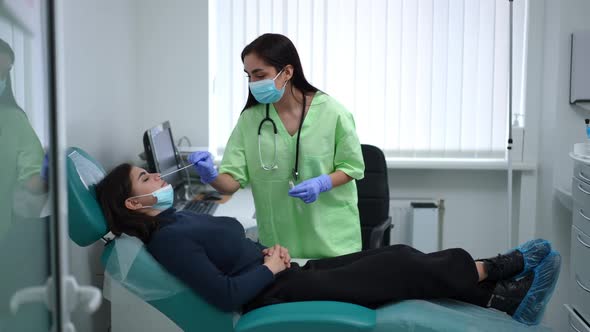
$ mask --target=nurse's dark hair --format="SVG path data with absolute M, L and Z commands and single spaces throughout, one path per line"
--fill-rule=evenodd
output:
M 296 88 L 300 90 L 304 93 L 314 93 L 320 90 L 310 84 L 305 77 L 297 50 L 291 40 L 284 35 L 268 33 L 260 36 L 253 41 L 244 48 L 241 54 L 241 60 L 244 61 L 245 56 L 254 53 L 267 63 L 275 68 L 278 72 L 288 65 L 292 65 L 294 69 L 291 80 L 291 89 Z M 243 111 L 259 103 L 249 91 L 247 101 L 242 111 Z
M 13 95 L 11 78 L 9 73 L 6 79 L 6 86 L 4 92 L 0 96 L 0 105 L 5 106 L 9 106 L 14 107 L 24 112 L 22 108 L 18 105 Z M 7 42 L 0 38 L 0 54 L 7 54 L 10 58 L 13 65 L 15 59 L 15 55 L 13 50 Z
M 137 237 L 146 243 L 150 240 L 152 233 L 159 228 L 159 219 L 136 211 L 127 209 L 125 205 L 125 200 L 132 196 L 132 184 L 130 174 L 133 166 L 127 163 L 125 163 L 116 167 L 96 185 L 96 195 L 108 225 L 109 230 L 115 235 L 119 236 L 124 233 L 128 235 Z

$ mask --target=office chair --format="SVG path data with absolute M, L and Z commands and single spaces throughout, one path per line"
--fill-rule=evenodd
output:
M 256 309 L 234 320 L 234 313 L 222 312 L 207 302 L 164 269 L 149 253 L 145 248 L 141 247 L 135 259 L 130 264 L 123 286 L 131 293 L 139 297 L 138 301 L 145 301 L 162 313 L 184 331 L 223 332 L 292 332 L 303 331 L 342 332 L 355 331 L 378 332 L 409 331 L 490 331 L 539 331 L 539 326 L 528 327 L 513 320 L 505 314 L 452 300 L 434 301 L 412 300 L 389 304 L 374 310 L 354 304 L 332 301 L 311 301 L 277 304 Z M 105 175 L 104 168 L 83 150 L 70 147 L 67 151 L 68 216 L 70 238 L 79 246 L 87 246 L 101 239 L 108 231 L 104 216 L 96 199 L 94 187 Z M 117 250 L 124 250 L 124 246 L 117 246 L 117 241 L 125 241 L 119 237 L 105 246 L 101 259 L 107 273 L 112 276 L 119 275 L 122 267 L 115 264 L 107 264 L 112 255 L 118 255 Z M 176 289 L 173 295 L 143 300 L 136 289 L 153 289 L 163 290 Z
M 363 144 L 361 146 L 365 167 L 364 178 L 356 181 L 358 193 L 358 205 L 360 218 L 363 250 L 377 248 L 388 245 L 384 240 L 392 225 L 392 220 L 389 214 L 389 187 L 387 173 L 387 167 L 384 154 L 380 149 L 374 146 Z

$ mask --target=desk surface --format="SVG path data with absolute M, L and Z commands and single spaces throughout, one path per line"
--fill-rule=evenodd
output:
M 218 205 L 213 213 L 213 216 L 223 216 L 232 217 L 238 220 L 243 226 L 246 231 L 246 236 L 253 240 L 257 240 L 257 226 L 255 216 L 255 207 L 251 189 L 249 187 L 244 189 L 240 189 L 232 195 L 222 195 L 220 200 L 212 201 Z M 195 195 L 188 199 L 200 200 L 204 197 L 206 192 L 215 189 L 210 186 L 197 183 L 192 186 L 191 193 Z M 183 197 L 185 192 L 180 192 L 178 196 Z M 183 209 L 182 202 L 177 208 Z

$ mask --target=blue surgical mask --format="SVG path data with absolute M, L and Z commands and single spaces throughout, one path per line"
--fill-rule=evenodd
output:
M 139 197 L 150 196 L 154 196 L 157 200 L 156 204 L 150 206 L 146 206 L 142 208 L 152 208 L 160 210 L 165 210 L 173 206 L 174 198 L 174 192 L 172 187 L 169 183 L 168 185 L 161 188 L 149 194 L 141 195 L 132 197 L 132 198 Z
M 260 103 L 264 104 L 268 104 L 277 102 L 281 99 L 283 95 L 285 90 L 286 82 L 280 90 L 276 88 L 275 83 L 276 78 L 284 71 L 282 70 L 272 79 L 266 79 L 254 82 L 249 82 L 250 91 L 256 100 Z
M 2 79 L 4 80 L 0 80 L 0 96 L 2 96 L 6 88 L 7 82 L 7 78 Z

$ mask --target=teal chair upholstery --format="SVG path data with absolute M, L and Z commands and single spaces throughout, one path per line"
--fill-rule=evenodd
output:
M 455 301 L 425 301 L 413 300 L 387 305 L 375 310 L 352 304 L 330 301 L 316 301 L 278 304 L 257 309 L 242 316 L 234 323 L 233 314 L 220 311 L 205 301 L 162 268 L 146 250 L 142 249 L 130 268 L 125 280 L 141 285 L 143 288 L 152 286 L 158 289 L 172 288 L 181 290 L 170 297 L 146 301 L 185 331 L 248 332 L 271 332 L 320 331 L 327 332 L 368 331 L 374 332 L 409 331 L 527 331 L 532 330 L 539 331 L 539 327 L 527 327 L 514 321 L 508 316 L 502 313 Z M 67 153 L 69 229 L 70 238 L 80 246 L 87 246 L 101 239 L 108 231 L 105 220 L 96 198 L 94 187 L 104 177 L 105 172 L 98 162 L 80 148 L 68 148 Z M 106 246 L 101 259 L 109 274 L 117 275 L 119 267 L 115 264 L 107 264 L 111 255 L 117 255 L 115 240 Z M 134 294 L 134 287 L 126 288 Z

